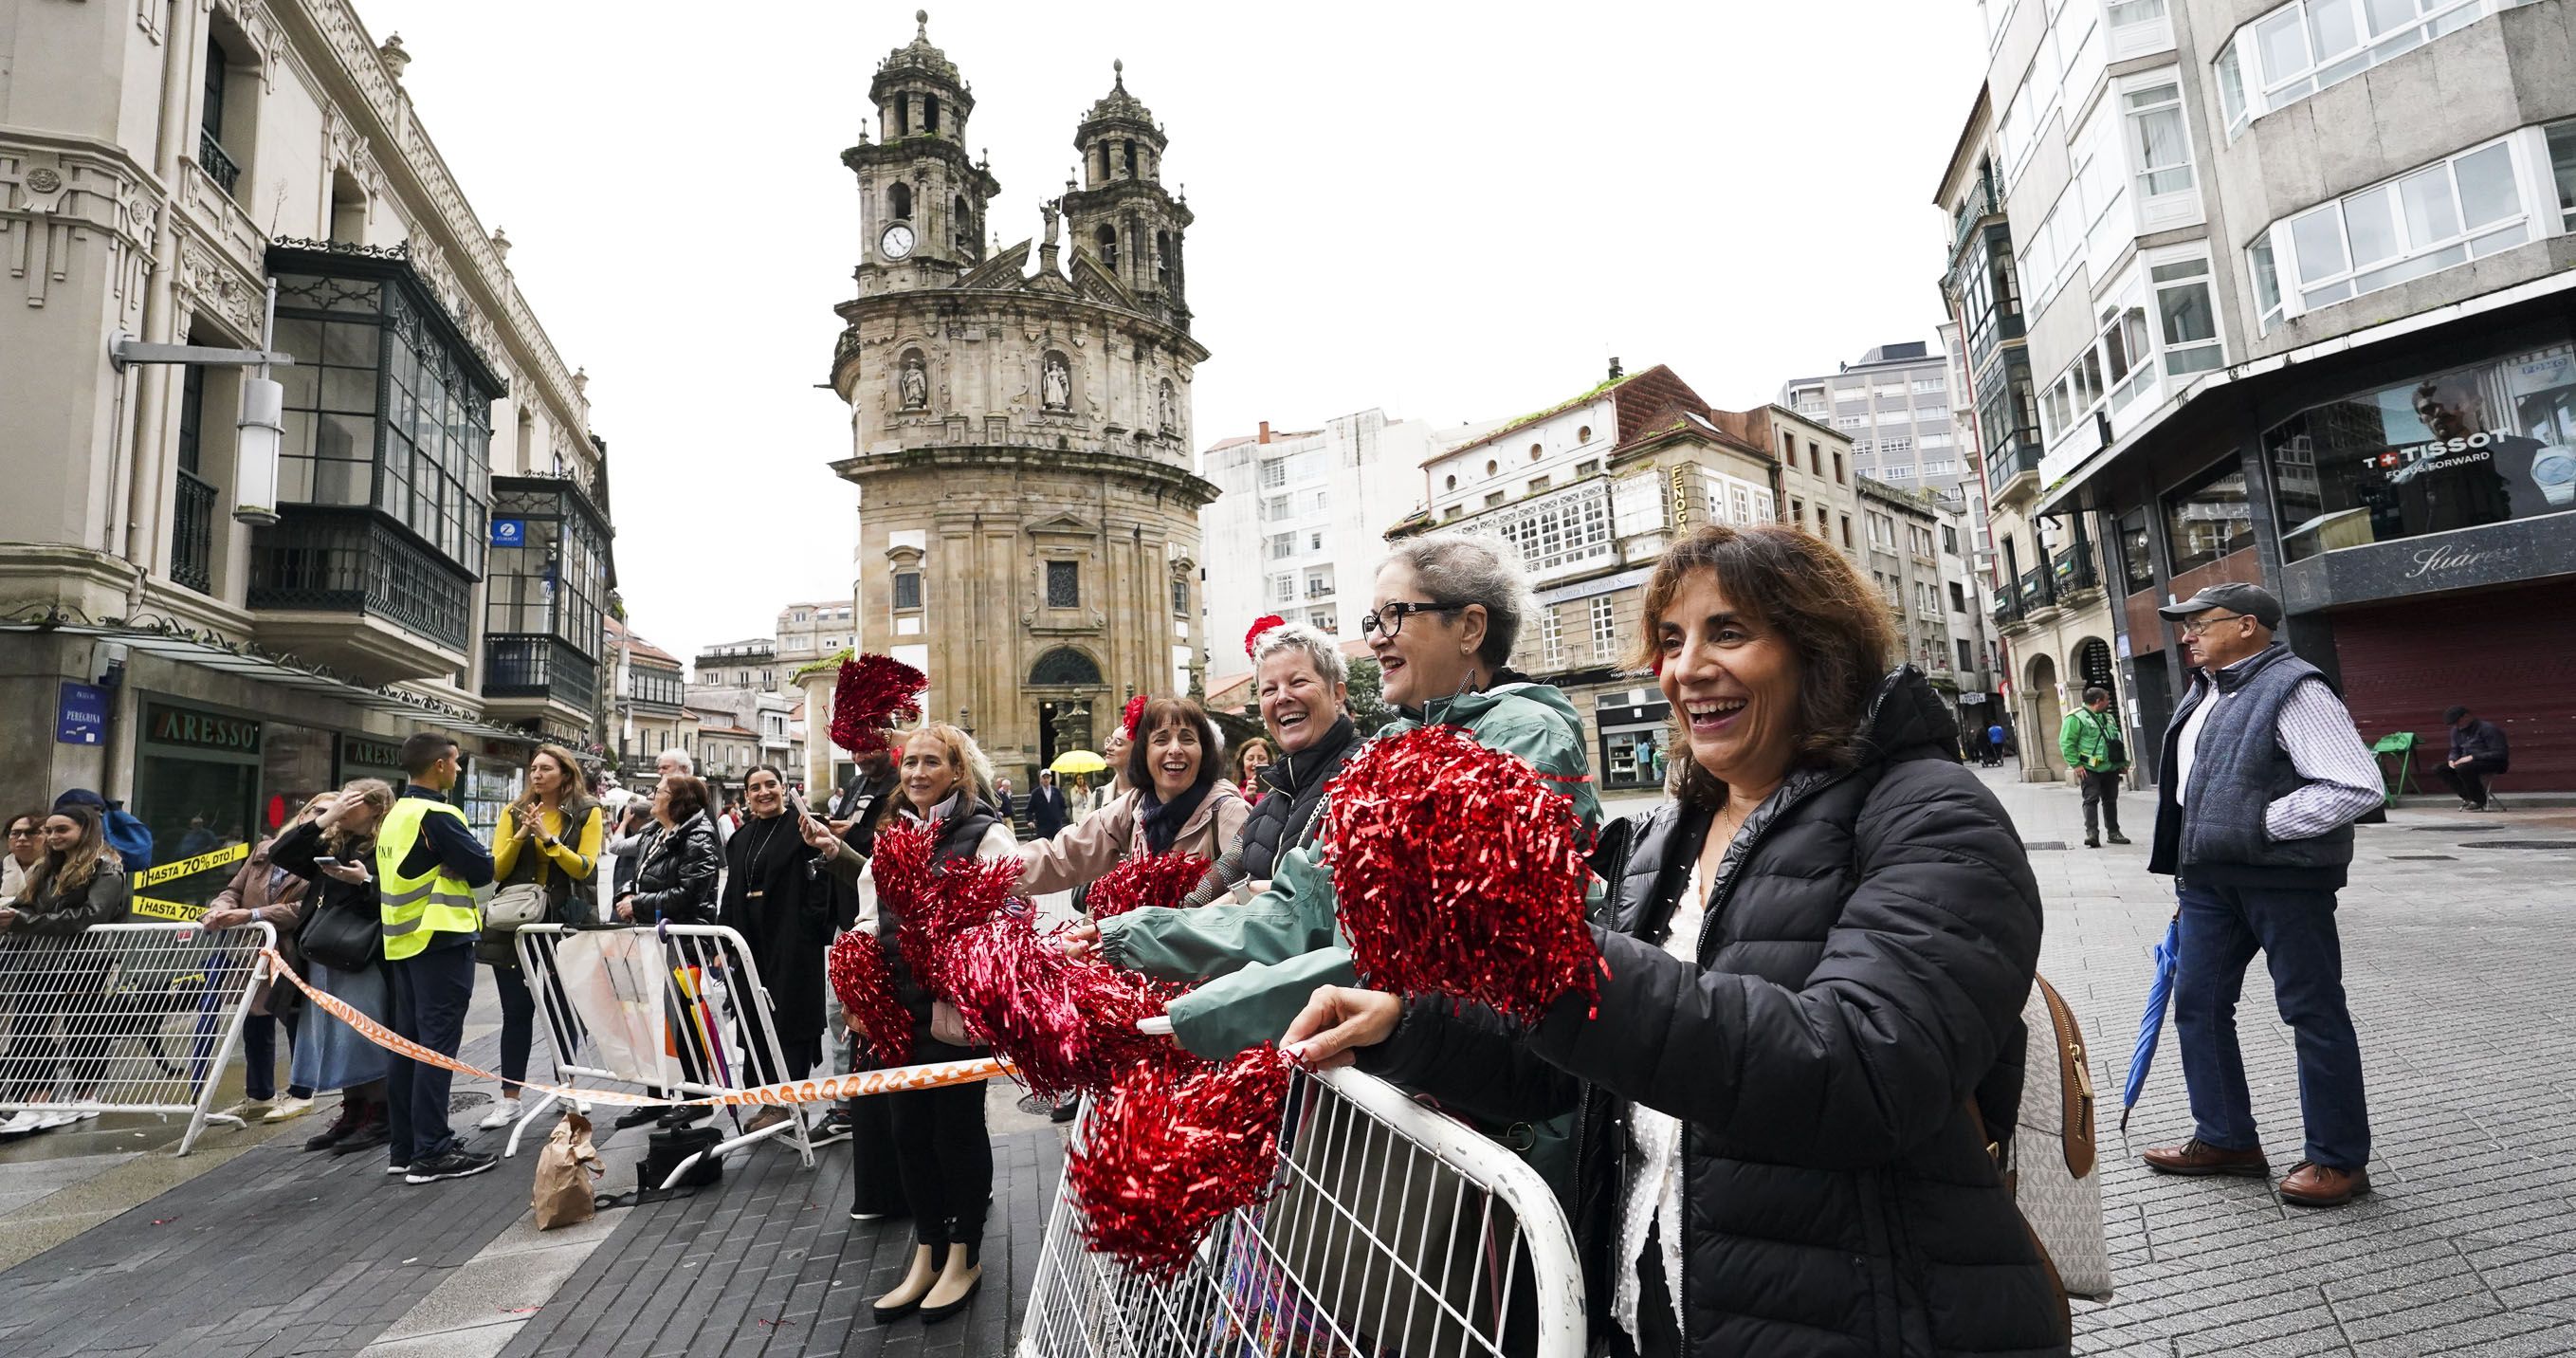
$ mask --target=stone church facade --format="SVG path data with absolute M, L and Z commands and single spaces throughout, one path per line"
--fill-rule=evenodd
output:
M 917 17 L 917 38 L 882 61 L 871 83 L 877 134 L 842 153 L 863 200 L 856 296 L 835 308 L 847 324 L 834 353 L 832 385 L 852 409 L 852 453 L 833 468 L 860 490 L 857 647 L 915 663 L 929 676 L 928 712 L 967 725 L 1019 789 L 1058 752 L 1097 747 L 1128 695 L 1195 691 L 1201 685 L 1198 512 L 1219 490 L 1192 471 L 1190 381 L 1208 352 L 1190 336 L 1182 242 L 1192 214 L 1159 180 L 1166 136 L 1145 106 L 1117 81 L 1075 129 L 1083 170 L 1043 207 L 1044 237 L 989 249 L 988 209 L 1001 186 L 965 143 L 975 96 Z

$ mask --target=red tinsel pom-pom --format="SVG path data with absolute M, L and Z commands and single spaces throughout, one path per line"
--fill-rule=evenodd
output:
M 1265 1044 L 1218 1066 L 1189 1070 L 1143 1062 L 1122 1074 L 1105 1100 L 1092 1110 L 1080 1141 L 1067 1149 L 1066 1178 L 1082 1214 L 1081 1231 L 1090 1249 L 1110 1255 L 1151 1281 L 1168 1282 L 1185 1269 L 1210 1229 L 1228 1213 L 1257 1204 L 1270 1194 L 1277 1174 L 1280 1123 L 1293 1066 L 1275 1047 Z
M 1139 694 L 1129 699 L 1123 708 L 1120 726 L 1121 731 L 1131 743 L 1139 737 L 1138 726 L 1144 711 L 1150 700 L 1149 695 Z
M 1286 619 L 1274 614 L 1261 616 L 1253 622 L 1245 635 L 1244 645 L 1248 658 L 1254 654 L 1257 641 L 1261 634 L 1271 629 L 1285 625 Z
M 830 734 L 833 743 L 855 755 L 887 749 L 884 732 L 900 722 L 920 719 L 922 713 L 921 702 L 928 680 L 920 670 L 881 654 L 862 654 L 842 662 L 833 695 Z
M 1083 898 L 1084 908 L 1094 921 L 1110 918 L 1144 907 L 1173 907 L 1204 879 L 1212 861 L 1205 857 L 1176 850 L 1161 853 L 1130 855 L 1090 884 Z
M 866 1031 L 869 1045 L 881 1061 L 899 1065 L 909 1062 L 912 1049 L 913 1025 L 911 1015 L 896 998 L 890 965 L 875 935 L 851 930 L 838 937 L 827 952 L 827 976 L 844 1011 L 857 1019 Z
M 1587 835 L 1568 797 L 1519 756 L 1483 747 L 1458 728 L 1433 725 L 1370 743 L 1352 755 L 1327 790 L 1328 820 L 1323 834 L 1342 927 L 1357 971 L 1373 987 L 1403 994 L 1434 993 L 1478 1002 L 1531 1022 L 1568 991 L 1597 998 L 1602 959 L 1585 921 Z
M 971 1034 L 1012 1062 L 1023 1085 L 1050 1099 L 1076 1090 L 1097 1094 L 1137 1062 L 1197 1064 L 1197 1060 L 1165 1038 L 1138 1033 L 1137 1021 L 1160 1014 L 1179 989 L 1095 961 L 1068 958 L 1058 933 L 1038 931 L 1029 910 L 1014 908 L 964 928 L 943 941 L 937 968 L 949 999 L 957 1006 Z

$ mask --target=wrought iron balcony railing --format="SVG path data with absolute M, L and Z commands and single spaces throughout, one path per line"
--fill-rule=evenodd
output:
M 177 584 L 200 593 L 212 592 L 211 566 L 218 488 L 183 469 L 177 472 L 176 510 L 172 531 L 170 576 Z

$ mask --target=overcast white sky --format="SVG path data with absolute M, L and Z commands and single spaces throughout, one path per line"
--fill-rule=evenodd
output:
M 1538 408 L 1599 381 L 1612 354 L 1633 370 L 1664 361 L 1715 404 L 1740 408 L 1880 342 L 1935 339 L 1944 229 L 1930 199 L 1982 77 L 1983 50 L 1966 0 L 1228 4 L 1167 0 L 1084 6 L 1013 0 L 931 0 L 930 36 L 961 68 L 979 100 L 968 129 L 1004 187 L 991 215 L 1006 245 L 1039 231 L 1039 206 L 1074 166 L 1073 126 L 1110 84 L 1113 57 L 1171 135 L 1164 180 L 1188 188 L 1193 332 L 1212 351 L 1193 392 L 1201 446 L 1256 427 L 1304 428 L 1361 408 L 1449 424 Z M 915 2 L 695 4 L 493 0 L 355 0 L 375 37 L 398 31 L 415 59 L 405 79 L 424 121 L 486 225 L 507 228 L 517 280 L 567 362 L 588 369 L 595 430 L 610 442 L 621 590 L 640 633 L 685 659 L 700 644 L 767 633 L 782 602 L 847 595 L 855 492 L 824 465 L 849 453 L 847 410 L 823 383 L 858 251 L 854 182 L 836 158 L 861 127 L 875 62 L 913 36 Z

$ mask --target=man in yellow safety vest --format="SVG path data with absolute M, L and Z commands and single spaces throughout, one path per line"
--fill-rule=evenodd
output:
M 385 954 L 393 980 L 392 1028 L 402 1036 L 451 1059 L 458 1054 L 475 981 L 474 944 L 481 923 L 472 890 L 494 881 L 493 859 L 446 796 L 460 778 L 460 752 L 453 738 L 426 730 L 407 739 L 398 756 L 410 783 L 378 829 L 375 851 Z M 452 1072 L 396 1055 L 388 1072 L 391 1172 L 416 1185 L 475 1174 L 494 1168 L 494 1156 L 465 1151 L 447 1121 Z

